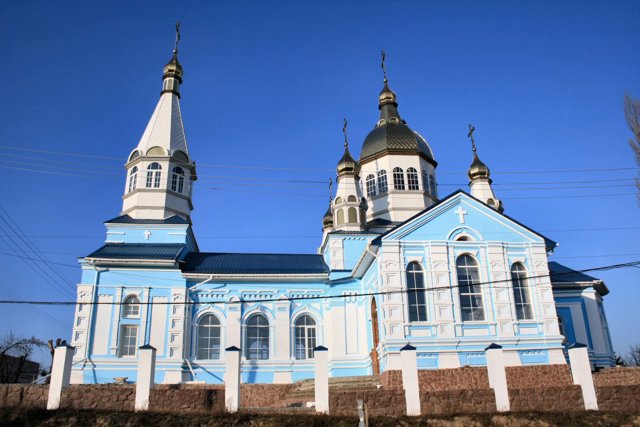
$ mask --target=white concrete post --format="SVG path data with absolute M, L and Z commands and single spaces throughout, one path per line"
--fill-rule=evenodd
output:
M 506 376 L 504 356 L 502 346 L 493 343 L 485 349 L 487 365 L 489 384 L 494 391 L 496 402 L 496 407 L 498 412 L 505 412 L 510 410 L 510 405 L 507 382 Z
M 328 364 L 328 349 L 323 346 L 318 346 L 314 348 L 315 378 L 314 382 L 315 388 L 315 409 L 317 413 L 329 414 L 329 387 Z
M 149 409 L 150 391 L 154 386 L 155 369 L 156 359 L 156 349 L 149 344 L 139 347 L 138 352 L 138 364 L 135 399 L 135 411 L 146 411 Z
M 421 415 L 421 409 L 417 364 L 416 348 L 408 344 L 400 349 L 400 357 L 402 368 L 402 376 L 403 388 L 405 392 L 406 410 L 406 415 L 411 416 L 417 416 Z
M 586 410 L 598 410 L 597 400 L 591 369 L 591 364 L 589 358 L 587 346 L 583 344 L 575 343 L 568 350 L 570 362 L 570 366 L 574 384 L 581 386 L 584 404 Z
M 70 382 L 73 355 L 75 348 L 66 344 L 63 344 L 56 347 L 54 351 L 54 357 L 52 365 L 52 370 L 48 393 L 47 410 L 55 410 L 59 408 L 61 398 L 62 390 L 68 387 Z
M 235 413 L 239 410 L 240 404 L 240 384 L 241 380 L 240 373 L 241 351 L 238 347 L 232 346 L 227 348 L 226 349 L 226 368 L 224 380 L 225 380 L 225 407 L 228 413 Z

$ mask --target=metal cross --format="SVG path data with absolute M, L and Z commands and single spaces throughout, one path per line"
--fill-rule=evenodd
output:
M 348 123 L 348 122 L 346 118 L 344 118 L 343 132 L 344 136 L 344 144 L 345 148 L 348 147 L 347 127 Z
M 180 29 L 181 25 L 180 21 L 177 21 L 175 27 L 176 31 L 176 35 L 174 51 L 176 54 L 178 51 L 178 44 L 180 40 Z
M 473 125 L 469 124 L 469 131 L 468 136 L 471 140 L 472 145 L 472 149 L 474 153 L 476 152 L 476 148 L 474 138 L 473 133 L 476 129 Z
M 384 50 L 381 50 L 381 59 L 382 57 L 381 63 L 381 67 L 383 71 L 384 79 L 385 84 L 387 81 L 387 75 L 386 71 L 385 62 L 386 54 Z
M 465 223 L 465 219 L 464 217 L 468 212 L 464 210 L 462 206 L 459 206 L 457 210 L 453 212 L 459 216 L 459 221 L 462 225 L 463 224 Z

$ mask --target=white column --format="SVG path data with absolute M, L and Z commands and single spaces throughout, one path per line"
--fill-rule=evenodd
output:
M 54 357 L 48 395 L 47 408 L 49 410 L 55 410 L 59 408 L 60 404 L 62 389 L 69 387 L 73 356 L 75 348 L 65 344 L 56 347 L 54 353 Z
M 321 346 L 314 348 L 315 378 L 315 412 L 327 414 L 329 413 L 329 397 L 328 364 L 328 348 Z
M 574 384 L 581 386 L 584 404 L 586 410 L 598 410 L 597 399 L 594 386 L 587 346 L 583 344 L 576 343 L 570 347 L 568 351 L 569 355 L 571 371 Z
M 147 411 L 149 407 L 150 391 L 154 386 L 155 369 L 156 359 L 156 349 L 150 345 L 145 345 L 138 348 L 138 368 L 136 385 L 135 406 L 135 411 Z
M 240 371 L 241 351 L 238 347 L 233 346 L 226 348 L 226 368 L 224 380 L 225 382 L 225 405 L 227 412 L 232 413 L 237 412 L 240 406 Z
M 494 391 L 496 402 L 496 407 L 498 412 L 505 412 L 510 410 L 510 405 L 505 368 L 505 363 L 502 346 L 493 343 L 485 349 L 486 355 L 489 384 Z
M 408 344 L 400 349 L 400 357 L 402 368 L 402 375 L 403 387 L 405 392 L 406 410 L 406 414 L 409 416 L 417 416 L 421 415 L 421 410 L 417 365 L 416 348 Z

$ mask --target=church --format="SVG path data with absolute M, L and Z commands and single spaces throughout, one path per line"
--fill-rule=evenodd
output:
M 473 139 L 473 127 L 469 131 L 473 149 L 468 172 L 469 189 L 443 195 L 438 190 L 436 155 L 425 138 L 403 120 L 385 72 L 376 113 L 372 104 L 372 129 L 364 139 L 358 160 L 352 154 L 345 134 L 344 150 L 337 164 L 335 193 L 322 220 L 321 244 L 316 254 L 240 253 L 203 252 L 198 245 L 191 221 L 193 187 L 197 179 L 196 163 L 190 155 L 180 109 L 180 86 L 184 80 L 176 43 L 171 60 L 164 66 L 161 96 L 139 142 L 127 156 L 121 215 L 105 221 L 106 239 L 102 246 L 80 259 L 82 274 L 78 287 L 71 343 L 75 348 L 71 383 L 112 383 L 119 377 L 135 383 L 138 347 L 149 344 L 157 350 L 156 383 L 224 383 L 226 348 L 234 346 L 242 350 L 241 378 L 244 383 L 288 383 L 314 377 L 314 347 L 327 347 L 331 377 L 373 375 L 400 367 L 400 349 L 409 343 L 417 349 L 418 369 L 438 369 L 486 365 L 485 348 L 495 342 L 503 347 L 507 365 L 566 364 L 566 348 L 574 343 L 587 344 L 593 370 L 614 366 L 614 355 L 602 301 L 608 290 L 603 281 L 548 260 L 557 243 L 504 213 L 505 206 L 494 191 L 489 168 L 480 158 Z

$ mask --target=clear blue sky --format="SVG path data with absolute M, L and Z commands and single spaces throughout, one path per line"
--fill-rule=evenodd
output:
M 348 117 L 353 153 L 359 154 L 361 142 L 377 120 L 377 95 L 381 87 L 379 49 L 386 49 L 390 85 L 398 94 L 400 114 L 427 138 L 436 156 L 441 197 L 467 185 L 466 174 L 471 158 L 466 126 L 475 124 L 480 157 L 490 166 L 498 194 L 504 201 L 506 213 L 561 243 L 552 259 L 578 269 L 640 259 L 640 211 L 631 182 L 636 173 L 622 111 L 624 92 L 640 97 L 640 3 L 636 1 L 580 2 L 514 1 L 292 2 L 225 1 L 209 2 L 20 2 L 5 2 L 0 17 L 0 61 L 2 72 L 0 132 L 3 207 L 30 239 L 29 257 L 37 247 L 56 267 L 60 286 L 71 292 L 81 276 L 75 258 L 89 253 L 104 242 L 103 221 L 119 214 L 124 183 L 123 163 L 140 138 L 159 96 L 162 67 L 170 58 L 175 20 L 183 21 L 180 57 L 185 69 L 182 108 L 190 151 L 198 166 L 193 219 L 202 251 L 278 252 L 313 253 L 321 241 L 321 219 L 329 199 L 324 183 L 283 183 L 276 180 L 328 181 L 342 152 L 342 117 Z M 639 343 L 640 268 L 598 273 L 612 291 L 605 299 L 615 350 L 625 352 L 631 343 Z M 16 253 L 3 230 L 0 241 L 1 299 L 68 300 L 51 281 L 40 278 Z M 0 335 L 10 330 L 43 338 L 71 337 L 72 308 L 2 306 L 0 310 Z M 617 169 L 576 173 L 587 169 Z

